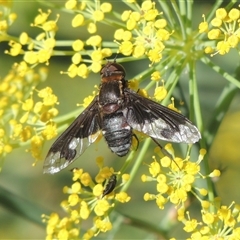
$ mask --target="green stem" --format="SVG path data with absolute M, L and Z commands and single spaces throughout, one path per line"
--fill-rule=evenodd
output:
M 222 121 L 222 120 L 227 112 L 232 101 L 232 100 L 237 92 L 238 90 L 238 88 L 234 85 L 230 83 L 224 88 L 220 96 L 214 109 L 214 111 L 212 115 L 213 117 L 210 122 L 208 129 L 208 131 L 206 132 L 204 137 L 206 141 L 206 143 L 208 147 L 209 148 L 212 143 L 220 125 Z
M 134 165 L 129 174 L 131 178 L 126 182 L 121 189 L 121 191 L 126 191 L 129 187 L 132 181 L 137 173 L 137 172 L 139 168 L 142 163 L 142 162 L 146 155 L 146 153 L 150 144 L 151 140 L 151 138 L 149 138 L 145 140 L 143 146 L 142 146 L 137 158 L 134 163 Z M 122 169 L 121 172 L 125 172 L 126 169 L 132 157 L 132 152 L 126 161 L 126 165 L 125 163 Z
M 193 112 L 196 117 L 196 119 L 197 125 L 202 133 L 204 129 L 203 124 L 201 111 L 197 85 L 196 72 L 196 67 L 195 62 L 191 62 L 189 63 L 190 73 L 189 89 L 190 91 L 190 114 L 193 115 Z M 210 178 L 206 178 L 206 179 L 208 194 L 209 201 L 212 202 L 214 199 L 214 187 L 212 182 Z M 204 169 L 207 174 L 210 173 L 210 169 L 208 163 L 208 161 L 203 161 L 204 167 Z M 206 145 L 205 138 L 201 138 L 201 147 L 206 149 Z M 205 157 L 207 160 L 208 158 L 207 153 Z
M 169 6 L 167 2 L 169 1 L 165 1 L 159 0 L 158 2 L 160 5 L 163 11 L 164 15 L 163 14 L 164 18 L 166 18 L 167 19 L 170 27 L 170 29 L 174 29 L 176 27 L 173 15 L 172 13 L 173 13 Z
M 193 15 L 192 17 L 193 9 L 193 0 L 188 0 L 186 4 L 187 4 L 186 19 L 187 17 L 186 28 L 186 32 L 189 36 L 191 34 L 192 30 L 192 23 Z
M 210 59 L 206 57 L 202 58 L 201 57 L 201 61 L 207 65 L 216 72 L 218 73 L 225 78 L 226 78 L 226 80 L 233 84 L 237 87 L 240 88 L 240 81 L 232 76 L 226 72 L 219 66 L 215 65 L 211 60 L 210 62 Z
M 186 35 L 185 26 L 183 22 L 183 18 L 186 16 L 185 9 L 185 1 L 179 1 L 180 7 L 180 12 L 175 1 L 170 1 L 175 12 L 175 14 L 178 20 L 180 27 L 182 39 L 182 41 L 185 41 L 187 39 Z

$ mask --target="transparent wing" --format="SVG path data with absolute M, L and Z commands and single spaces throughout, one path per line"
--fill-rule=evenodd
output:
M 123 113 L 126 118 L 128 123 L 132 128 L 136 130 L 144 133 L 154 138 L 173 142 L 194 143 L 198 141 L 202 137 L 196 126 L 184 116 L 149 99 L 143 97 L 129 89 L 125 89 L 124 91 L 126 98 L 126 105 Z
M 97 138 L 101 132 L 100 119 L 97 97 L 91 103 L 74 121 L 60 136 L 53 144 L 50 149 L 46 157 L 43 168 L 43 172 L 53 174 L 65 168 L 80 156 L 88 146 L 94 142 Z

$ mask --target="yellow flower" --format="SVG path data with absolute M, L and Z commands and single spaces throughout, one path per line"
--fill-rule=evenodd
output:
M 84 45 L 83 40 L 82 42 L 79 38 L 78 40 L 75 40 L 72 45 L 73 50 L 76 51 L 81 51 L 83 49 Z
M 84 16 L 81 14 L 77 14 L 77 16 L 76 14 L 72 20 L 72 26 L 75 28 L 80 26 L 83 25 L 84 21 Z
M 123 203 L 129 202 L 131 198 L 126 192 L 119 192 L 121 193 L 117 193 L 115 199 L 120 202 Z
M 91 22 L 88 24 L 87 31 L 91 34 L 96 33 L 97 29 L 97 27 L 95 23 Z
M 227 15 L 227 11 L 223 8 L 220 8 L 216 10 L 216 17 L 223 20 L 225 19 Z
M 162 57 L 161 53 L 165 47 L 163 42 L 168 40 L 171 34 L 165 29 L 164 29 L 167 25 L 167 21 L 164 19 L 160 19 L 160 15 L 161 15 L 155 7 L 155 3 L 151 1 L 144 1 L 141 6 L 141 11 L 124 11 L 121 18 L 125 25 L 125 28 L 121 28 L 116 31 L 114 36 L 116 40 L 121 41 L 119 44 L 119 52 L 126 56 L 132 55 L 137 58 L 139 58 L 146 54 L 152 63 L 156 63 L 160 61 Z M 124 30 L 127 29 L 127 31 L 131 31 L 131 36 L 123 37 Z
M 213 214 L 209 213 L 203 213 L 202 218 L 203 222 L 208 225 L 213 223 L 215 218 Z
M 223 22 L 222 20 L 218 18 L 214 18 L 211 22 L 212 26 L 217 27 L 221 27 L 221 26 Z
M 217 39 L 218 39 L 221 33 L 222 32 L 218 29 L 213 29 L 208 32 L 208 37 L 210 40 Z
M 229 11 L 228 16 L 231 20 L 235 21 L 239 19 L 240 17 L 240 11 L 238 9 L 234 8 Z
M 185 226 L 183 229 L 187 232 L 191 232 L 194 231 L 198 224 L 197 220 L 195 219 L 191 219 L 193 220 L 186 221 Z
M 157 101 L 161 101 L 162 100 L 166 97 L 167 93 L 167 91 L 165 87 L 164 86 L 160 86 L 156 88 L 155 89 L 154 96 Z
M 155 81 L 159 81 L 161 77 L 161 76 L 159 71 L 154 71 L 151 75 L 151 80 Z
M 223 55 L 229 52 L 230 48 L 230 47 L 229 43 L 224 41 L 219 41 L 221 42 L 218 42 L 216 49 L 217 49 L 219 54 L 222 55 Z
M 162 58 L 162 54 L 158 52 L 160 51 L 157 50 L 149 50 L 148 55 L 149 58 L 152 63 L 156 63 L 160 61 Z
M 102 12 L 106 13 L 107 12 L 111 12 L 112 10 L 112 6 L 109 2 L 105 2 L 101 4 L 100 8 Z
M 92 36 L 86 40 L 86 44 L 92 46 L 96 47 L 100 46 L 100 45 L 102 42 L 102 37 L 99 35 L 94 35 L 96 36 Z
M 77 4 L 77 0 L 68 0 L 65 4 L 65 8 L 68 9 L 74 9 L 75 8 Z
M 202 22 L 200 23 L 198 29 L 199 27 L 199 33 L 207 32 L 208 30 L 208 23 L 204 21 L 205 22 Z
M 85 201 L 81 201 L 80 214 L 80 216 L 81 218 L 86 220 L 86 218 L 87 220 L 90 214 L 90 211 L 88 205 Z
M 212 40 L 218 40 L 216 46 L 214 47 L 210 46 L 206 46 L 205 51 L 205 53 L 210 53 L 212 57 L 216 54 L 224 55 L 230 51 L 230 48 L 236 48 L 238 47 L 239 39 L 239 29 L 238 24 L 240 17 L 240 11 L 235 8 L 231 9 L 228 13 L 225 8 L 221 8 L 216 10 L 216 17 L 211 20 L 211 24 L 214 28 L 209 30 L 205 21 L 205 17 L 203 14 L 204 18 L 204 22 L 199 25 L 199 32 L 201 33 L 206 32 L 209 39 Z M 214 51 L 215 49 L 215 53 L 213 53 Z
M 95 212 L 97 216 L 103 216 L 105 213 L 106 212 L 109 210 L 110 206 L 107 200 L 103 199 L 102 199 L 100 200 L 99 200 L 94 208 L 94 212 Z
M 80 64 L 78 67 L 77 71 L 77 75 L 83 78 L 87 78 L 89 73 L 89 70 L 86 64 Z
M 57 130 L 56 125 L 50 124 L 48 124 L 42 132 L 42 137 L 43 135 L 44 139 L 49 140 L 57 136 Z
M 217 237 L 219 239 L 238 239 L 239 233 L 239 228 L 235 226 L 239 221 L 237 218 L 239 215 L 240 210 L 238 206 L 233 203 L 228 207 L 219 205 L 219 203 L 216 198 L 213 202 L 202 201 L 202 208 L 203 208 L 201 212 L 202 216 L 202 222 L 198 222 L 194 219 L 190 220 L 189 212 L 187 212 L 188 220 L 183 217 L 182 216 L 181 220 L 185 225 L 184 230 L 187 232 L 191 232 L 195 229 L 195 233 L 192 234 L 190 239 L 201 239 L 213 239 Z
M 105 232 L 106 232 L 112 229 L 112 226 L 111 221 L 110 223 L 108 219 L 101 220 L 100 218 L 96 218 L 95 222 L 95 226 L 100 230 L 98 231 Z
M 131 54 L 133 50 L 133 44 L 129 41 L 123 41 L 119 47 L 120 54 L 121 53 L 125 55 L 126 56 L 132 55 Z
M 193 190 L 195 179 L 203 176 L 200 173 L 200 167 L 199 165 L 203 159 L 203 157 L 206 152 L 200 151 L 199 157 L 197 162 L 190 162 L 188 158 L 184 159 L 179 158 L 175 156 L 174 159 L 171 159 L 167 156 L 162 157 L 160 160 L 160 164 L 157 162 L 155 157 L 153 157 L 154 161 L 150 164 L 149 171 L 151 178 L 144 174 L 142 177 L 142 181 L 146 182 L 147 181 L 158 181 L 156 186 L 158 194 L 156 194 L 156 199 L 158 198 L 162 199 L 160 206 L 161 209 L 165 207 L 161 204 L 163 204 L 168 201 L 168 200 L 174 204 L 178 205 L 182 204 L 187 201 L 187 193 Z M 172 157 L 174 155 L 173 149 L 169 143 L 165 148 L 170 150 Z
M 79 198 L 77 194 L 71 194 L 70 196 L 69 194 L 68 201 L 70 206 L 74 206 L 78 204 L 79 202 Z
M 104 18 L 104 12 L 103 12 L 100 10 L 95 10 L 93 13 L 93 19 L 96 21 L 102 21 Z

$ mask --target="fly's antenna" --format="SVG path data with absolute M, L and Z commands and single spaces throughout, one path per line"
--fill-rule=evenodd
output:
M 117 53 L 113 60 L 114 63 L 116 63 L 116 60 L 118 56 L 118 53 Z M 109 63 L 110 61 L 105 57 L 104 59 Z
M 115 64 L 116 62 L 116 60 L 118 56 L 118 53 L 117 53 L 113 61 Z

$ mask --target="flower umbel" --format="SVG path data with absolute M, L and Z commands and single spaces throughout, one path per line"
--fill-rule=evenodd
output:
M 202 201 L 202 212 L 201 210 L 202 218 L 200 222 L 195 219 L 190 219 L 189 211 L 187 213 L 188 219 L 183 219 L 182 221 L 186 227 L 182 228 L 187 232 L 191 232 L 192 233 L 189 239 L 225 239 L 232 240 L 240 238 L 240 227 L 237 226 L 240 221 L 239 217 L 240 213 L 240 209 L 239 205 L 235 204 L 234 202 L 229 206 L 219 205 L 219 199 L 215 199 L 215 201 L 211 203 L 206 201 Z
M 74 169 L 72 185 L 63 187 L 66 198 L 61 204 L 65 212 L 64 216 L 55 212 L 43 217 L 47 225 L 47 239 L 90 239 L 104 232 L 104 237 L 119 238 L 123 224 L 133 225 L 153 236 L 169 239 L 173 238 L 172 224 L 181 223 L 183 230 L 177 238 L 200 239 L 239 239 L 239 206 L 233 202 L 229 205 L 221 203 L 214 188 L 213 178 L 221 176 L 219 170 L 208 170 L 208 156 L 205 149 L 209 150 L 223 118 L 228 111 L 235 93 L 240 87 L 240 82 L 228 66 L 233 67 L 239 59 L 223 67 L 225 60 L 221 58 L 222 64 L 210 60 L 204 53 L 223 55 L 234 49 L 239 50 L 239 8 L 235 0 L 225 1 L 215 1 L 213 9 L 208 5 L 209 14 L 199 25 L 199 32 L 194 25 L 195 14 L 201 16 L 198 6 L 203 3 L 192 1 L 184 1 L 136 0 L 104 2 L 97 0 L 87 1 L 68 0 L 64 1 L 31 1 L 31 13 L 27 12 L 26 17 L 21 15 L 30 8 L 16 7 L 19 1 L 14 1 L 16 13 L 12 12 L 13 1 L 0 1 L 0 42 L 8 56 L 0 55 L 2 69 L 11 61 L 15 62 L 12 68 L 0 82 L 0 169 L 4 158 L 17 148 L 28 151 L 36 161 L 43 158 L 42 150 L 46 142 L 56 136 L 79 113 L 78 109 L 58 115 L 58 99 L 65 97 L 66 90 L 61 88 L 60 80 L 70 81 L 70 78 L 88 79 L 81 84 L 79 94 L 68 96 L 86 108 L 99 93 L 95 88 L 92 95 L 83 99 L 85 84 L 94 85 L 95 78 L 100 81 L 99 73 L 103 64 L 107 61 L 116 61 L 126 68 L 126 79 L 132 78 L 127 87 L 145 97 L 150 96 L 172 109 L 177 110 L 178 103 L 185 102 L 181 109 L 184 115 L 189 117 L 202 132 L 202 140 L 193 147 L 179 144 L 178 150 L 183 152 L 186 146 L 186 154 L 181 157 L 173 149 L 171 145 L 166 145 L 165 149 L 166 157 L 156 151 L 147 174 L 142 175 L 142 182 L 155 183 L 155 191 L 144 194 L 145 201 L 154 200 L 159 208 L 159 220 L 157 228 L 150 222 L 151 218 L 139 219 L 145 209 L 141 202 L 136 216 L 128 216 L 119 208 L 115 211 L 117 204 L 128 207 L 119 203 L 129 203 L 130 197 L 125 191 L 130 186 L 137 196 L 146 184 L 140 183 L 134 188 L 134 181 L 140 180 L 135 178 L 151 150 L 149 137 L 134 131 L 130 153 L 119 161 L 109 161 L 112 166 L 105 166 L 101 157 L 96 160 L 100 172 L 94 177 L 82 169 Z M 202 67 L 212 70 L 227 81 L 225 86 L 214 85 L 214 91 L 218 91 L 216 105 L 208 98 L 209 107 L 216 115 L 205 124 L 205 109 L 201 105 L 202 94 L 207 98 L 206 92 L 202 90 L 202 83 L 208 85 L 210 79 L 198 67 L 200 62 Z M 93 124 L 89 124 L 93 134 L 88 135 L 89 144 L 99 140 L 102 134 L 95 134 Z M 142 126 L 153 126 L 156 122 L 143 118 Z M 115 87 L 123 97 L 124 89 L 121 84 Z M 178 129 L 174 117 L 166 120 Z M 113 168 L 114 164 L 122 165 L 117 173 Z M 131 162 L 131 174 L 124 174 Z M 226 141 L 225 145 L 233 147 L 232 141 Z M 20 201 L 16 200 L 16 209 L 20 208 Z M 200 203 L 201 205 L 192 212 L 193 206 Z M 53 77 L 48 81 L 48 69 Z M 126 116 L 125 105 L 123 103 L 123 115 Z M 19 9 L 21 17 L 16 21 Z M 26 22 L 35 13 L 32 21 Z M 131 232 L 133 238 L 140 238 Z M 70 85 L 76 85 L 74 79 Z M 56 93 L 63 91 L 59 97 Z M 64 99 L 67 106 L 68 97 Z M 58 79 L 60 73 L 65 74 Z M 161 117 L 158 123 L 161 127 Z M 159 82 L 164 78 L 164 83 Z
M 165 29 L 167 25 L 167 21 L 163 18 L 159 17 L 163 14 L 155 7 L 155 3 L 151 1 L 144 1 L 141 6 L 141 8 L 136 11 L 127 10 L 122 13 L 121 19 L 125 24 L 125 28 L 116 29 L 114 37 L 116 41 L 120 42 L 119 51 L 126 56 L 132 55 L 137 58 L 139 58 L 146 55 L 152 63 L 157 63 L 161 60 L 162 56 L 162 52 L 165 47 L 163 42 L 168 40 L 170 35 L 169 31 Z
M 142 175 L 142 182 L 156 182 L 156 189 L 158 193 L 154 194 L 146 193 L 144 196 L 144 200 L 146 201 L 155 199 L 157 204 L 160 209 L 163 209 L 165 204 L 169 201 L 175 205 L 185 206 L 184 205 L 188 198 L 188 193 L 195 191 L 204 192 L 194 187 L 194 183 L 196 179 L 201 177 L 199 164 L 201 163 L 205 154 L 205 150 L 201 150 L 200 153 L 199 158 L 197 162 L 191 162 L 189 155 L 184 159 L 175 156 L 173 160 L 167 156 L 162 157 L 158 163 L 155 156 L 153 158 L 154 161 L 149 165 L 149 170 L 150 176 L 146 175 Z M 174 152 L 170 143 L 164 147 L 169 153 L 169 150 L 174 157 Z
M 210 55 L 212 56 L 216 54 L 224 55 L 228 53 L 229 52 L 231 48 L 238 48 L 240 36 L 240 29 L 239 25 L 240 17 L 240 10 L 236 8 L 232 8 L 231 10 L 227 12 L 228 11 L 224 8 L 221 8 L 217 9 L 215 14 L 215 18 L 212 19 L 210 23 L 211 27 L 209 28 L 204 15 L 204 22 L 200 23 L 199 28 L 199 32 L 201 33 L 205 32 L 210 40 L 216 41 L 216 46 L 212 47 L 213 46 L 208 46 L 204 49 L 206 53 L 210 53 L 214 52 L 214 53 Z
M 100 167 L 99 172 L 96 176 L 94 182 L 89 173 L 83 171 L 83 169 L 73 169 L 73 183 L 70 187 L 64 186 L 63 192 L 69 195 L 68 199 L 62 202 L 61 205 L 68 215 L 68 216 L 61 219 L 57 214 L 53 214 L 48 217 L 44 215 L 43 217 L 47 223 L 47 229 L 48 239 L 54 239 L 63 233 L 67 234 L 67 238 L 76 238 L 81 236 L 81 239 L 89 239 L 97 235 L 101 232 L 106 232 L 112 229 L 112 224 L 109 217 L 109 214 L 114 207 L 116 202 L 126 203 L 131 199 L 126 192 L 120 192 L 115 195 L 114 191 L 116 188 L 117 178 L 114 172 L 113 168 L 103 167 L 103 157 L 97 157 L 97 165 Z M 90 218 L 92 218 L 93 225 L 84 234 L 79 231 L 84 221 Z M 126 176 L 122 175 L 123 179 L 121 186 L 125 183 Z M 63 221 L 68 224 L 62 224 Z M 107 183 L 103 183 L 107 180 Z
M 35 159 L 38 160 L 42 159 L 42 147 L 45 140 L 49 140 L 56 136 L 57 133 L 55 124 L 53 118 L 58 114 L 58 110 L 54 107 L 57 103 L 57 97 L 53 94 L 52 89 L 48 87 L 38 91 L 39 100 L 34 100 L 37 91 L 34 87 L 39 83 L 45 81 L 47 74 L 46 68 L 41 68 L 37 71 L 32 70 L 24 61 L 19 64 L 14 64 L 12 69 L 0 84 L 1 102 L 1 114 L 2 122 L 1 129 L 4 129 L 0 135 L 0 155 L 2 159 L 7 153 L 12 151 L 13 147 L 21 146 L 23 144 L 28 141 L 31 143 L 30 151 Z M 27 94 L 30 96 L 26 98 Z

